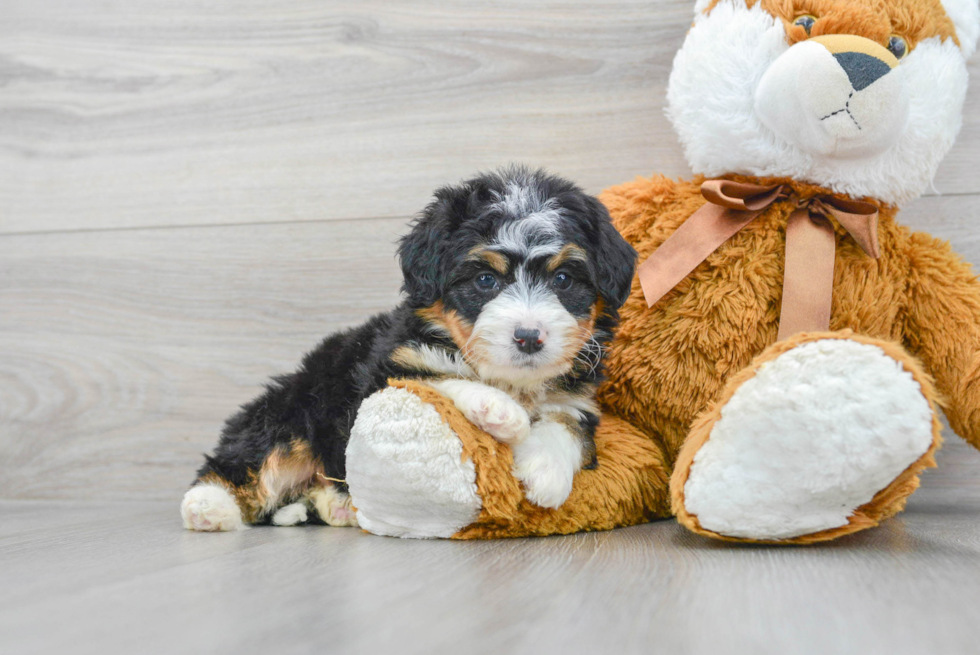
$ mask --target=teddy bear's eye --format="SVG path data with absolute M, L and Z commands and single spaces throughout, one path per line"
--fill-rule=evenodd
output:
M 903 37 L 896 35 L 891 35 L 887 48 L 897 59 L 901 59 L 908 53 L 908 46 L 907 42 Z
M 815 17 L 811 15 L 804 15 L 796 18 L 793 23 L 794 25 L 803 27 L 807 35 L 809 36 L 811 32 L 813 26 L 816 21 Z

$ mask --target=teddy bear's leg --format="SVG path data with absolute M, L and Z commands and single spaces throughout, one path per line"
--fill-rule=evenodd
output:
M 414 538 L 450 537 L 479 516 L 482 504 L 477 491 L 474 462 L 464 459 L 461 441 L 435 408 L 405 388 L 389 387 L 365 399 L 359 409 L 346 452 L 347 481 L 359 526 L 373 534 Z
M 557 509 L 544 509 L 527 500 L 521 482 L 513 475 L 514 463 L 511 449 L 468 421 L 450 400 L 428 385 L 411 381 L 394 381 L 392 385 L 365 400 L 358 412 L 347 451 L 347 479 L 359 526 L 375 534 L 420 538 L 446 537 L 470 539 L 555 534 L 614 528 L 669 516 L 668 476 L 661 446 L 625 421 L 604 415 L 596 434 L 598 468 L 577 472 L 569 498 Z
M 935 413 L 933 384 L 915 360 L 897 344 L 846 333 L 806 333 L 772 345 L 728 383 L 717 403 L 696 420 L 677 460 L 671 481 L 672 506 L 680 522 L 695 532 L 725 539 L 804 543 L 825 540 L 872 526 L 903 509 L 906 499 L 918 485 L 918 472 L 934 464 L 933 455 L 940 443 L 940 426 Z

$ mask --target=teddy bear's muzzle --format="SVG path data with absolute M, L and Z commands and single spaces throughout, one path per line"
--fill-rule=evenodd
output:
M 852 159 L 878 155 L 894 144 L 904 131 L 908 117 L 909 99 L 903 71 L 894 55 L 880 45 L 866 38 L 852 35 L 826 35 L 806 40 L 791 47 L 766 70 L 755 92 L 755 111 L 762 123 L 782 139 L 813 155 L 834 159 Z

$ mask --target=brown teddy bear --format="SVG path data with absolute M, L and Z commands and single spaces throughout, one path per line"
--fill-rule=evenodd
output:
M 668 111 L 696 176 L 695 180 L 643 179 L 609 189 L 602 196 L 618 229 L 639 253 L 641 266 L 609 353 L 600 399 L 604 412 L 596 437 L 598 467 L 578 473 L 569 499 L 559 509 L 543 509 L 527 501 L 511 471 L 511 451 L 466 421 L 449 401 L 424 384 L 399 380 L 366 401 L 360 409 L 347 452 L 347 479 L 360 526 L 374 533 L 415 537 L 489 538 L 606 529 L 673 515 L 694 532 L 731 540 L 804 543 L 828 539 L 873 526 L 902 509 L 941 442 L 936 407 L 941 401 L 954 431 L 980 447 L 980 282 L 945 243 L 899 225 L 896 208 L 922 194 L 958 133 L 967 80 L 966 62 L 980 37 L 980 5 L 972 0 L 698 0 L 692 28 L 676 57 L 668 89 Z

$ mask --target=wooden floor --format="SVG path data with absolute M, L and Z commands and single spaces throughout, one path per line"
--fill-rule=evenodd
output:
M 669 521 L 605 534 L 494 543 L 402 542 L 337 529 L 257 529 L 230 535 L 190 535 L 179 528 L 176 504 L 226 416 L 257 393 L 268 376 L 287 371 L 325 334 L 389 307 L 399 298 L 394 242 L 435 187 L 512 160 L 550 167 L 595 191 L 642 174 L 690 174 L 662 109 L 669 64 L 690 23 L 692 0 L 545 1 L 193 0 L 0 0 L 0 620 L 0 653 L 96 652 L 445 651 L 749 653 L 976 653 L 980 633 L 980 457 L 954 435 L 905 514 L 878 530 L 810 550 L 734 547 L 698 540 Z M 971 262 L 980 263 L 980 61 L 974 58 L 961 138 L 942 166 L 932 191 L 903 210 L 901 221 L 949 240 Z
M 377 537 L 348 528 L 255 528 L 240 533 L 202 534 L 182 531 L 173 502 L 0 501 L 0 653 L 18 653 L 642 653 L 926 655 L 975 654 L 980 640 L 980 455 L 958 444 L 943 454 L 941 471 L 932 472 L 901 518 L 831 544 L 809 548 L 732 546 L 695 537 L 670 520 L 611 532 L 554 538 L 481 542 L 411 541 Z

